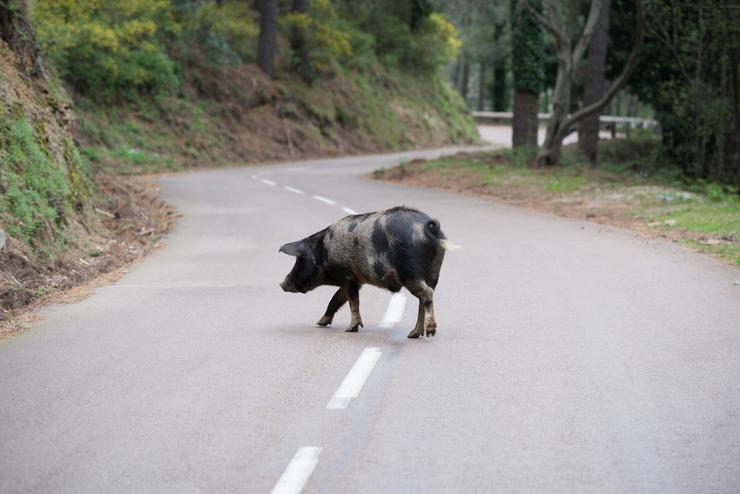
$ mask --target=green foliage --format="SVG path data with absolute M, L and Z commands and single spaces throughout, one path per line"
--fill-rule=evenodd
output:
M 668 0 L 653 0 L 646 4 L 648 29 L 639 63 L 629 82 L 629 90 L 652 107 L 660 124 L 665 154 L 684 176 L 692 180 L 706 179 L 740 187 L 740 107 L 737 103 L 740 67 L 740 24 L 733 4 L 721 1 L 685 2 L 678 5 Z M 626 50 L 619 48 L 630 44 L 631 0 L 614 0 L 613 19 L 610 35 L 616 48 L 612 63 L 618 70 L 626 56 Z
M 524 8 L 520 8 L 517 0 L 511 0 L 513 79 L 514 88 L 534 94 L 539 94 L 542 88 L 544 77 L 544 56 L 545 50 L 542 29 L 538 22 Z M 530 4 L 537 9 L 541 9 L 541 0 L 530 0 Z
M 56 65 L 62 77 L 77 90 L 93 98 L 106 99 L 117 97 L 133 98 L 138 91 L 155 92 L 175 89 L 179 84 L 174 61 L 167 55 L 161 36 L 177 32 L 179 28 L 173 21 L 169 0 L 132 0 L 121 2 L 94 0 L 40 0 L 34 3 L 34 20 L 40 43 Z
M 415 37 L 415 50 L 418 58 L 416 65 L 429 71 L 433 71 L 450 62 L 456 57 L 462 45 L 455 28 L 445 17 L 438 13 L 431 13 L 423 22 Z
M 346 16 L 357 29 L 371 36 L 374 40 L 373 45 L 376 57 L 384 66 L 399 68 L 432 74 L 453 59 L 461 47 L 461 41 L 453 25 L 440 13 L 424 8 L 415 8 L 416 2 L 400 2 L 393 0 L 375 0 L 367 2 L 358 2 Z
M 300 36 L 307 44 L 309 48 L 309 61 L 314 71 L 323 74 L 329 73 L 334 66 L 339 63 L 347 63 L 353 54 L 352 29 L 350 25 L 338 17 L 337 13 L 332 4 L 327 0 L 314 0 L 311 4 L 311 12 L 307 14 L 296 12 L 290 12 L 281 18 L 281 25 L 287 36 Z
M 80 94 L 98 100 L 126 99 L 134 100 L 143 93 L 174 93 L 181 85 L 183 79 L 198 79 L 200 75 L 191 69 L 219 69 L 254 62 L 258 35 L 257 12 L 253 3 L 236 0 L 227 0 L 217 3 L 206 0 L 133 0 L 125 2 L 110 0 L 39 0 L 34 9 L 34 21 L 42 47 L 55 64 L 64 80 Z M 367 71 L 380 59 L 383 65 L 432 74 L 455 56 L 461 44 L 454 27 L 440 14 L 432 11 L 427 2 L 418 3 L 377 0 L 348 6 L 342 2 L 327 0 L 312 0 L 309 13 L 283 11 L 280 17 L 281 32 L 286 39 L 298 33 L 305 39 L 312 71 L 321 77 L 336 74 L 341 67 Z M 281 66 L 300 67 L 295 63 L 285 64 Z
M 253 63 L 256 59 L 256 46 L 259 30 L 255 13 L 247 2 L 236 0 L 215 3 L 207 1 L 196 0 L 194 1 L 177 1 L 173 7 L 175 19 L 179 26 L 179 47 L 181 59 L 196 56 L 193 52 L 198 51 L 202 58 L 214 66 L 237 65 L 244 63 Z

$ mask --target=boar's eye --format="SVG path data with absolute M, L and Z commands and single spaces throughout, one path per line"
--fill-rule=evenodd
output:
M 307 257 L 308 251 L 307 247 L 303 241 L 296 241 L 284 245 L 280 247 L 279 251 L 291 256 L 300 257 Z

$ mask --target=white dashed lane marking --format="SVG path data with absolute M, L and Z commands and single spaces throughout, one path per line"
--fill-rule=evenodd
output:
M 382 328 L 391 328 L 402 319 L 407 301 L 406 296 L 400 293 L 394 293 L 390 299 L 386 310 L 379 325 Z
M 335 201 L 332 200 L 322 196 L 317 195 L 313 195 L 312 197 L 317 200 L 325 203 L 331 205 L 335 205 Z
M 382 353 L 379 348 L 373 347 L 365 348 L 327 405 L 326 409 L 346 409 L 352 399 L 357 398 L 361 390 L 380 357 Z
M 294 193 L 303 195 L 305 192 L 299 189 L 289 186 L 284 186 L 284 189 Z
M 297 494 L 301 492 L 316 466 L 319 460 L 319 456 L 322 450 L 322 447 L 300 447 L 278 481 L 271 492 L 273 494 Z
M 267 179 L 261 179 L 261 182 L 267 185 L 271 186 L 275 186 L 276 184 L 275 182 Z

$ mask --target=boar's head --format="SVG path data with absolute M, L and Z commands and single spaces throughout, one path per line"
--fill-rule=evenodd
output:
M 305 239 L 285 244 L 278 251 L 296 257 L 295 264 L 280 286 L 285 292 L 299 293 L 306 293 L 323 284 L 324 280 L 324 273 L 323 264 L 325 249 L 323 242 L 325 230 Z

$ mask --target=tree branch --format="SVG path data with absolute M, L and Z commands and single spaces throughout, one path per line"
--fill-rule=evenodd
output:
M 573 66 L 577 67 L 581 61 L 589 45 L 592 36 L 595 29 L 602 6 L 602 0 L 592 0 L 591 7 L 588 18 L 581 36 L 573 52 Z
M 637 63 L 644 39 L 645 23 L 645 15 L 642 0 L 635 0 L 636 14 L 636 31 L 634 44 L 626 65 L 621 73 L 601 99 L 591 105 L 586 107 L 575 113 L 569 118 L 561 128 L 560 133 L 565 132 L 574 125 L 587 117 L 599 112 L 604 109 L 620 89 L 625 85 Z

